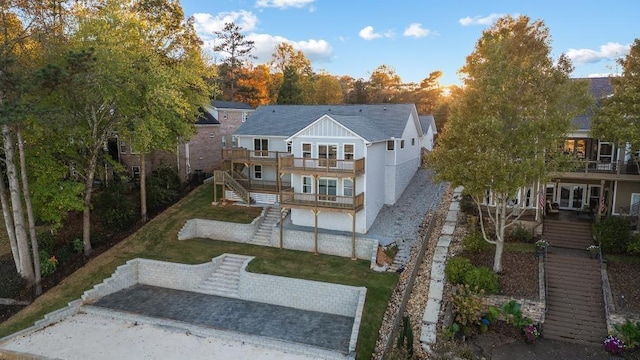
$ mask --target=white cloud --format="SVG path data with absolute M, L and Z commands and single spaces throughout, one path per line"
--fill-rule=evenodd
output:
M 394 37 L 395 34 L 394 34 L 393 30 L 389 30 L 383 33 L 375 32 L 373 27 L 371 26 L 367 26 L 365 27 L 359 31 L 359 36 L 364 39 L 367 40 L 372 40 L 378 38 L 384 37 L 386 38 L 390 38 Z
M 194 23 L 196 31 L 204 39 L 211 38 L 212 34 L 217 31 L 220 31 L 224 28 L 225 24 L 233 22 L 240 27 L 242 32 L 247 32 L 252 31 L 256 28 L 258 21 L 257 16 L 251 12 L 243 10 L 233 12 L 223 12 L 214 16 L 208 13 L 195 13 L 193 16 L 195 21 Z
M 307 59 L 313 63 L 318 62 L 326 62 L 330 61 L 333 51 L 329 43 L 325 40 L 312 39 L 299 41 L 293 41 L 281 36 L 277 36 L 266 34 L 258 34 L 254 33 L 247 36 L 247 40 L 254 41 L 255 48 L 252 54 L 257 57 L 256 63 L 264 63 L 270 61 L 272 55 L 276 46 L 283 42 L 291 44 L 295 51 L 302 51 Z
M 619 43 L 610 42 L 600 47 L 599 51 L 588 49 L 569 49 L 566 54 L 575 64 L 582 64 L 595 63 L 607 59 L 616 59 L 627 55 L 631 45 L 623 45 Z
M 484 17 L 480 16 L 469 17 L 469 16 L 459 19 L 459 23 L 464 26 L 477 25 L 490 25 L 496 20 L 505 14 L 498 14 L 494 13 Z
M 314 0 L 257 0 L 256 7 L 261 8 L 276 8 L 285 9 L 290 7 L 297 8 L 301 8 L 305 6 L 314 2 Z
M 414 37 L 418 38 L 425 37 L 429 35 L 431 31 L 422 27 L 422 24 L 418 23 L 412 23 L 405 29 L 403 35 L 409 37 Z

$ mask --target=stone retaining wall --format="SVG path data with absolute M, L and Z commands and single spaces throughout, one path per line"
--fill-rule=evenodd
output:
M 263 210 L 262 214 L 249 224 L 243 224 L 213 220 L 195 219 L 189 219 L 178 233 L 178 240 L 185 240 L 195 238 L 205 238 L 244 243 L 249 242 L 257 231 L 261 224 L 264 218 L 265 210 Z
M 346 235 L 320 232 L 318 235 L 318 252 L 322 254 L 334 255 L 344 257 L 352 257 L 352 237 Z M 310 252 L 314 251 L 314 232 L 289 229 L 284 229 L 283 236 L 283 247 L 286 249 Z M 369 260 L 375 265 L 375 259 L 377 254 L 378 240 L 356 236 L 356 258 L 360 259 Z M 280 242 L 279 231 L 273 231 L 271 241 L 272 246 L 279 247 Z

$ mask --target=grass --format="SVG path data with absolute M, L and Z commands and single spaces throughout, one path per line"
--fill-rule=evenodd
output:
M 367 294 L 358 341 L 357 359 L 369 359 L 372 354 L 388 301 L 399 277 L 396 273 L 375 273 L 370 270 L 368 260 L 353 261 L 346 258 L 243 244 L 205 239 L 178 241 L 177 234 L 185 221 L 191 218 L 248 222 L 260 214 L 260 209 L 236 206 L 211 206 L 212 196 L 212 186 L 205 185 L 198 188 L 178 203 L 153 219 L 134 234 L 104 253 L 92 259 L 88 263 L 37 299 L 29 306 L 0 325 L 0 338 L 32 325 L 47 313 L 63 307 L 69 302 L 80 297 L 82 293 L 112 274 L 116 267 L 133 258 L 145 258 L 191 264 L 202 263 L 224 253 L 244 254 L 257 257 L 249 265 L 248 270 L 259 273 L 367 287 Z

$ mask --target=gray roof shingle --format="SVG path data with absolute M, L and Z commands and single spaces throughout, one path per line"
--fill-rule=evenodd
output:
M 400 138 L 409 119 L 416 107 L 412 104 L 381 104 L 377 105 L 267 105 L 258 107 L 238 129 L 235 135 L 277 136 L 290 137 L 326 114 L 366 140 L 372 142 L 385 140 L 393 137 Z
M 433 134 L 437 134 L 437 130 L 436 128 L 434 116 L 430 114 L 426 115 L 423 115 L 419 116 L 419 119 L 423 133 L 425 133 L 426 134 L 430 126 L 433 130 Z

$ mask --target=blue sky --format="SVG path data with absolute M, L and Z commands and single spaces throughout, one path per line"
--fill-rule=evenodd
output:
M 368 78 L 373 70 L 384 64 L 392 67 L 404 82 L 419 82 L 435 69 L 443 72 L 442 85 L 460 84 L 458 72 L 483 32 L 496 18 L 504 14 L 528 16 L 533 19 L 543 20 L 549 29 L 552 39 L 552 55 L 555 59 L 563 52 L 573 60 L 575 77 L 595 76 L 619 72 L 615 59 L 626 55 L 630 44 L 640 36 L 638 17 L 640 13 L 640 1 L 614 0 L 603 1 L 583 0 L 490 1 L 476 0 L 365 0 L 181 0 L 186 16 L 194 16 L 198 33 L 210 50 L 215 39 L 213 32 L 221 30 L 225 23 L 233 21 L 240 26 L 246 38 L 255 42 L 254 63 L 262 63 L 269 60 L 276 45 L 287 41 L 297 50 L 302 50 L 316 71 L 324 70 L 333 75 L 347 75 L 357 78 Z

